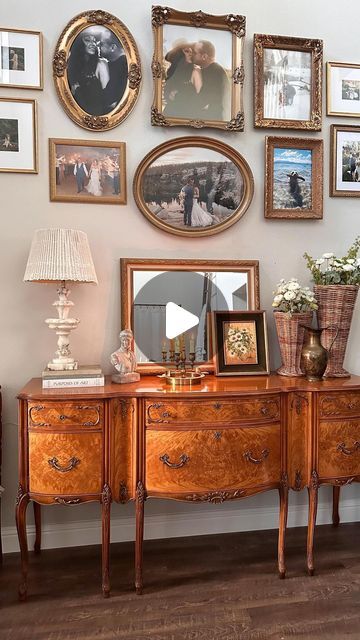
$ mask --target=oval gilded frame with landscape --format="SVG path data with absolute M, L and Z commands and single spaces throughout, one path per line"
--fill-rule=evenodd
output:
M 111 129 L 121 123 L 129 114 L 136 102 L 141 84 L 141 65 L 137 46 L 132 36 L 124 24 L 115 16 L 101 10 L 92 10 L 77 15 L 66 25 L 57 43 L 53 60 L 53 76 L 58 96 L 68 116 L 77 124 L 85 129 L 103 131 Z
M 133 185 L 134 197 L 141 212 L 155 225 L 165 231 L 178 235 L 194 237 L 216 234 L 230 227 L 244 215 L 252 200 L 254 188 L 254 182 L 251 170 L 245 159 L 233 148 L 221 141 L 204 137 L 190 136 L 170 140 L 156 147 L 146 155 L 136 170 Z

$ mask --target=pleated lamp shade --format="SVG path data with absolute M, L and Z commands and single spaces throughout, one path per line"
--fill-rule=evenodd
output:
M 35 231 L 25 272 L 24 281 L 52 282 L 66 281 L 90 283 L 98 283 L 86 233 L 78 230 L 66 229 L 39 229 Z

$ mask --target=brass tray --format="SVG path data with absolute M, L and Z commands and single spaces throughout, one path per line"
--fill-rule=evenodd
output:
M 184 371 L 176 370 L 170 370 L 165 373 L 158 376 L 165 380 L 166 384 L 170 386 L 174 389 L 183 387 L 187 386 L 190 387 L 195 386 L 201 384 L 202 380 L 205 376 L 205 374 L 200 372 L 188 370 Z

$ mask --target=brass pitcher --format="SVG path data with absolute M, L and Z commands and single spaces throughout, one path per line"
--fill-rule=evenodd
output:
M 324 329 L 315 329 L 311 327 L 303 326 L 306 330 L 304 342 L 301 354 L 300 366 L 308 381 L 321 381 L 327 365 L 329 354 L 338 334 L 338 327 L 326 327 L 326 329 L 334 328 L 336 331 L 335 336 L 328 350 L 322 345 L 320 340 L 321 334 Z

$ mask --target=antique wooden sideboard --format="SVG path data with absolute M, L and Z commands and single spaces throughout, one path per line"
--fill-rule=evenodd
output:
M 142 591 L 142 555 L 145 499 L 150 498 L 170 498 L 195 503 L 201 502 L 220 503 L 275 489 L 280 493 L 278 564 L 280 577 L 285 577 L 284 548 L 289 489 L 296 491 L 309 488 L 309 518 L 307 552 L 307 565 L 310 575 L 314 571 L 313 544 L 319 486 L 325 482 L 334 486 L 333 523 L 338 524 L 339 487 L 360 480 L 360 377 L 325 380 L 319 383 L 310 383 L 301 378 L 284 378 L 276 375 L 266 376 L 217 378 L 209 374 L 200 386 L 191 390 L 171 391 L 160 378 L 143 376 L 138 383 L 126 385 L 107 384 L 100 388 L 41 390 L 41 379 L 32 379 L 19 395 L 19 481 L 16 515 L 22 562 L 22 577 L 18 595 L 24 600 L 27 592 L 28 559 L 25 515 L 29 499 L 38 505 L 55 504 L 74 505 L 88 501 L 98 501 L 102 508 L 102 589 L 105 597 L 110 593 L 109 568 L 110 517 L 111 502 L 136 501 L 136 520 L 135 583 L 138 594 Z M 40 507 L 37 508 L 37 549 L 40 545 Z

